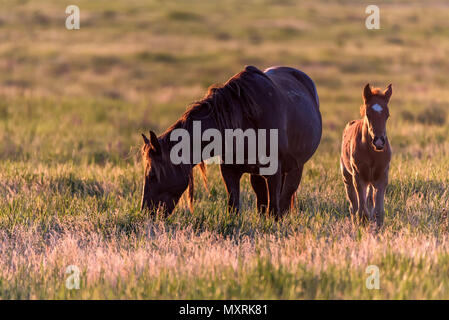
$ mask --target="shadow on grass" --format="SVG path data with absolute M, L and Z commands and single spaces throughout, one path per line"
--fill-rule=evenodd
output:
M 82 197 L 100 197 L 104 196 L 106 192 L 104 188 L 100 182 L 93 179 L 81 179 L 69 174 L 69 176 L 54 178 L 50 183 L 50 188 L 52 192 L 63 194 L 67 194 L 74 195 Z
M 387 188 L 386 197 L 392 200 L 406 200 L 411 196 L 418 194 L 422 195 L 425 199 L 430 196 L 433 197 L 440 197 L 446 192 L 447 188 L 447 183 L 440 181 L 434 180 L 414 179 L 403 182 L 405 181 L 394 180 L 390 182 Z

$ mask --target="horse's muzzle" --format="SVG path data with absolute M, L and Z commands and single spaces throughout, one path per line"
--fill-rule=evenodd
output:
M 377 137 L 379 136 L 375 136 L 373 139 L 373 145 L 377 151 L 380 151 L 384 149 L 386 140 L 384 136 Z

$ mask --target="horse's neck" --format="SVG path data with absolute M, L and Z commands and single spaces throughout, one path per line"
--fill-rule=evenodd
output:
M 190 136 L 191 142 L 191 146 L 190 144 L 192 157 L 193 158 L 193 153 L 198 152 L 201 156 L 203 150 L 206 145 L 210 143 L 210 141 L 203 141 L 202 137 L 205 131 L 210 129 L 214 129 L 219 131 L 222 137 L 224 136 L 222 131 L 218 129 L 216 124 L 212 117 L 208 117 L 203 119 L 188 118 L 184 121 L 188 122 L 186 126 Z M 198 159 L 191 159 L 194 167 L 198 163 Z M 206 160 L 205 158 L 200 160 Z

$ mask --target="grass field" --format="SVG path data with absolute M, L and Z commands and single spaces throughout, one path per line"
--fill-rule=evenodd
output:
M 84 299 L 181 298 L 218 299 L 227 298 L 304 299 L 402 299 L 449 298 L 449 191 L 449 128 L 446 115 L 449 105 L 449 5 L 442 1 L 376 1 L 381 10 L 381 30 L 365 29 L 365 1 L 222 0 L 129 1 L 75 0 L 81 11 L 81 30 L 65 30 L 65 1 L 4 0 L 0 4 L 0 299 Z M 225 81 L 248 63 L 263 69 L 273 65 L 289 65 L 307 72 L 316 83 L 321 102 L 323 137 L 319 149 L 306 167 L 297 198 L 297 208 L 279 223 L 258 215 L 247 175 L 242 181 L 241 216 L 228 215 L 225 210 L 226 194 L 217 167 L 209 166 L 210 194 L 197 187 L 195 213 L 191 214 L 183 201 L 169 218 L 154 221 L 139 211 L 143 168 L 139 158 L 140 134 L 151 129 L 159 133 L 173 123 L 191 102 L 203 96 L 209 85 Z M 391 82 L 394 86 L 387 132 L 394 151 L 386 200 L 385 227 L 380 231 L 352 228 L 339 170 L 340 135 L 347 121 L 358 117 L 363 85 L 368 82 L 383 88 Z M 368 290 L 365 285 L 368 265 L 380 267 L 380 290 Z M 80 271 L 80 290 L 66 289 L 67 266 L 76 265 Z

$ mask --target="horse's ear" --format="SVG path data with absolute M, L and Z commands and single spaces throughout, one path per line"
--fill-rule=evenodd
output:
M 153 131 L 150 131 L 150 144 L 151 146 L 154 150 L 156 154 L 160 154 L 161 152 L 161 148 L 158 139 L 156 135 Z
M 387 88 L 384 92 L 384 95 L 387 101 L 388 103 L 390 99 L 392 94 L 392 84 L 389 84 Z
M 372 98 L 372 93 L 369 83 L 367 83 L 364 88 L 363 93 L 363 98 L 365 103 L 370 100 L 371 96 Z
M 143 138 L 144 144 L 148 144 L 149 142 L 149 140 L 143 133 L 141 134 Z

